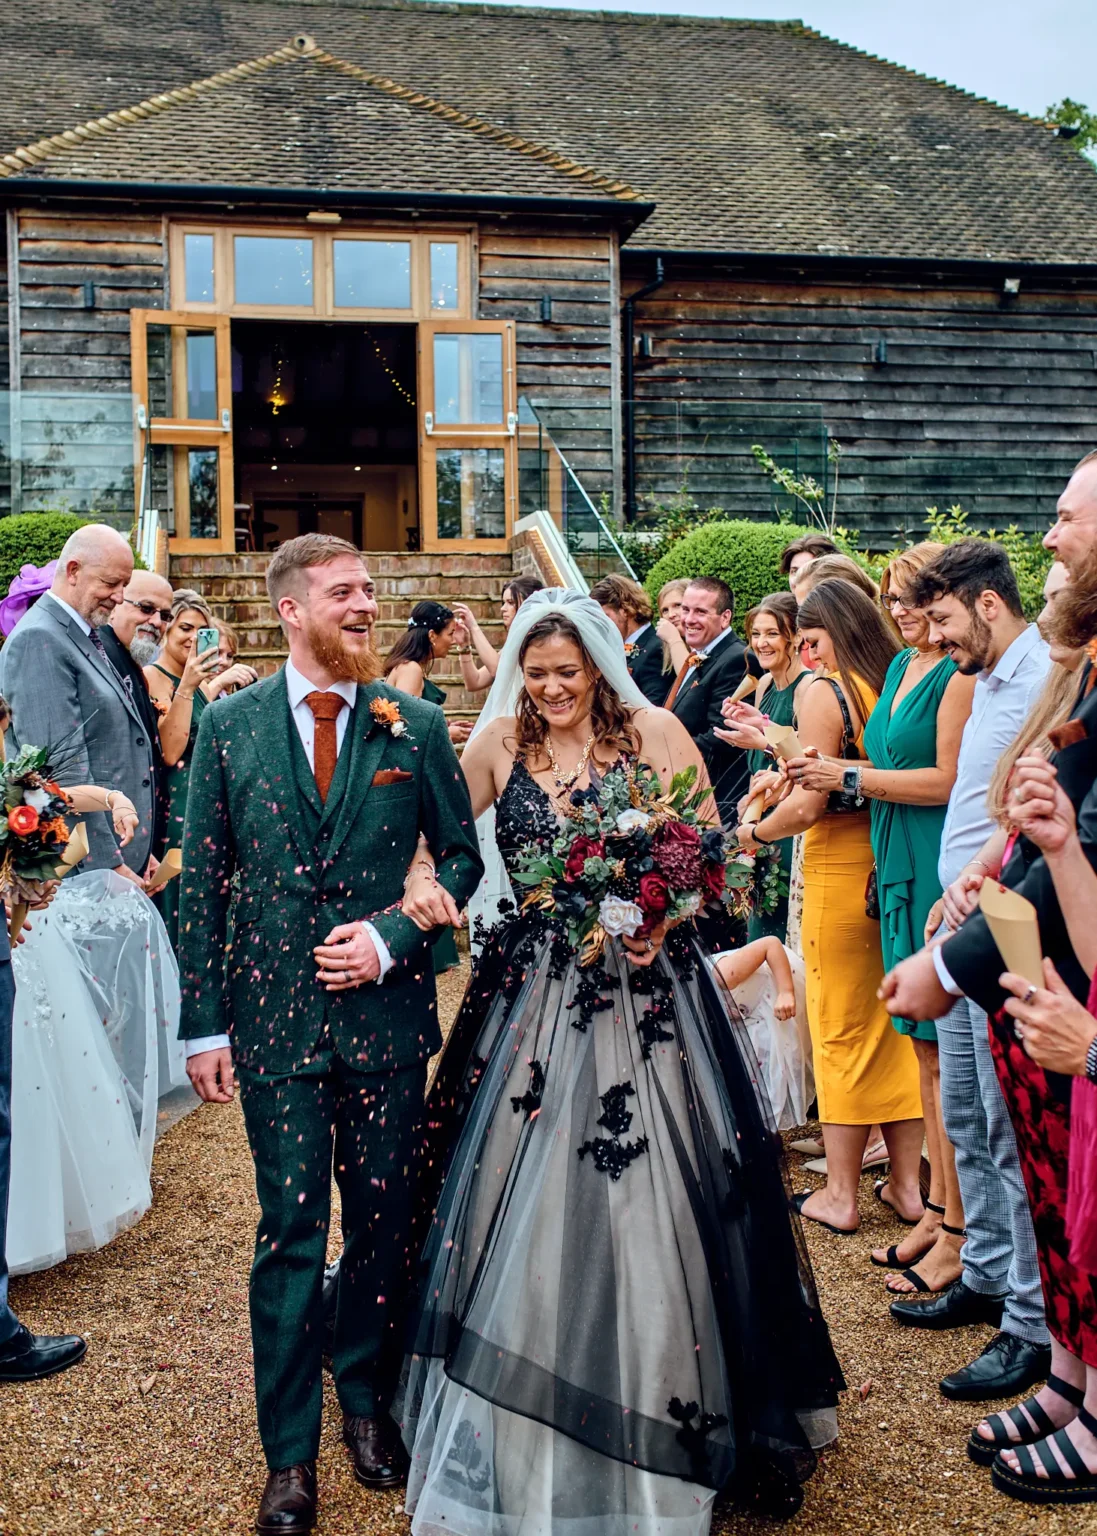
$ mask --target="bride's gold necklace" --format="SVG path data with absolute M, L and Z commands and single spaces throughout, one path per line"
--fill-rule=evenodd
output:
M 545 748 L 550 767 L 558 792 L 562 793 L 570 789 L 582 774 L 586 767 L 595 743 L 595 732 L 592 730 L 586 742 L 578 762 L 574 770 L 566 774 L 562 772 L 554 750 L 550 734 L 546 733 Z

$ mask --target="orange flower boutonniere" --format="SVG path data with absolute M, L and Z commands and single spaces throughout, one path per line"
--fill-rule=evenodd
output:
M 401 715 L 399 706 L 395 700 L 384 698 L 375 698 L 370 703 L 370 712 L 377 725 L 386 728 L 395 739 L 407 735 L 407 725 Z

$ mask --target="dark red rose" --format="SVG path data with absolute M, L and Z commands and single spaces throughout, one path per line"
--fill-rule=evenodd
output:
M 29 805 L 23 804 L 12 809 L 8 815 L 8 825 L 12 832 L 21 837 L 27 836 L 37 830 L 39 823 L 39 812 Z
M 565 866 L 564 879 L 573 883 L 582 877 L 584 863 L 589 858 L 603 858 L 605 853 L 604 841 L 580 835 L 574 841 L 568 854 Z
M 657 873 L 647 873 L 640 877 L 638 903 L 647 916 L 661 916 L 666 910 L 669 902 L 670 888 L 663 876 Z
M 664 824 L 660 834 L 660 840 L 670 843 L 676 842 L 685 845 L 700 845 L 700 835 L 696 827 L 680 821 L 669 821 Z
M 702 873 L 702 880 L 703 890 L 711 900 L 719 900 L 724 892 L 725 884 L 725 864 L 705 864 Z

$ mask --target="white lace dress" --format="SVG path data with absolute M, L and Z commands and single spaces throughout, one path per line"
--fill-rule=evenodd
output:
M 66 878 L 48 911 L 31 915 L 31 931 L 13 955 L 16 996 L 13 1037 L 11 1189 L 6 1243 L 9 1268 L 16 1274 L 51 1267 L 73 1253 L 101 1247 L 141 1217 L 152 1201 L 149 1179 L 159 1095 L 186 1081 L 184 1050 L 177 1038 L 179 1011 L 178 970 L 164 926 L 153 903 L 130 882 L 105 870 Z

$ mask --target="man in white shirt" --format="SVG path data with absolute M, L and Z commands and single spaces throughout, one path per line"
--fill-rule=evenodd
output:
M 892 1317 L 909 1325 L 944 1329 L 975 1322 L 1000 1323 L 1001 1330 L 990 1349 L 940 1384 L 946 1396 L 972 1402 L 1021 1390 L 1046 1376 L 1050 1353 L 1032 1221 L 1010 1118 L 999 1086 L 989 1043 L 986 1013 L 972 1000 L 963 996 L 937 1021 L 944 1125 L 955 1152 L 967 1237 L 961 1253 L 964 1273 L 952 1286 L 929 1300 L 914 1297 L 891 1303 Z M 1013 742 L 1044 684 L 1051 663 L 1049 651 L 1036 626 L 1025 622 L 1016 581 L 1004 549 L 984 540 L 965 540 L 949 547 L 919 574 L 912 596 L 929 616 L 932 640 L 945 646 L 961 672 L 978 674 L 971 711 L 963 733 L 955 780 L 943 830 L 938 871 L 942 890 L 948 890 L 967 868 L 974 869 L 994 828 L 987 805 L 987 791 L 998 760 Z
M 388 1411 L 401 1355 L 403 1312 L 413 1289 L 410 1229 L 427 1060 L 441 1045 L 430 940 L 398 907 L 421 832 L 434 855 L 437 880 L 462 907 L 483 874 L 468 792 L 439 708 L 375 681 L 381 667 L 370 645 L 377 604 L 363 556 L 344 540 L 312 533 L 284 544 L 267 567 L 268 593 L 289 640 L 290 660 L 277 675 L 218 702 L 204 713 L 192 758 L 180 904 L 181 1034 L 191 1050 L 187 1071 L 204 1100 L 227 1103 L 238 1079 L 262 1212 L 249 1291 L 259 1428 L 269 1473 L 256 1529 L 287 1536 L 311 1530 L 316 1514 L 316 1458 L 321 1434 L 323 1329 L 321 1303 L 333 1164 L 342 1197 L 343 1248 L 332 1371 L 356 1478 L 368 1487 L 387 1488 L 401 1481 L 406 1459 Z

